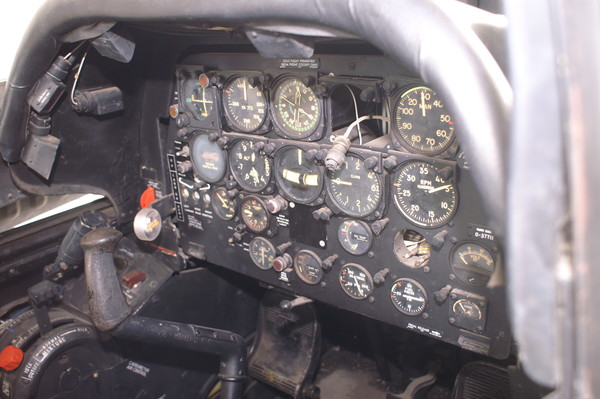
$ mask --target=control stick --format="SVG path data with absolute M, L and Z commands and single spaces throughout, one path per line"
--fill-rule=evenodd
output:
M 116 272 L 113 256 L 116 247 L 123 235 L 113 228 L 98 228 L 84 235 L 80 242 L 84 252 L 85 274 L 92 320 L 98 329 L 110 332 L 113 336 L 155 345 L 164 345 L 199 352 L 219 355 L 221 359 L 219 377 L 222 381 L 221 398 L 226 399 L 242 398 L 242 384 L 246 374 L 246 344 L 241 336 L 233 332 L 133 315 L 124 297 Z

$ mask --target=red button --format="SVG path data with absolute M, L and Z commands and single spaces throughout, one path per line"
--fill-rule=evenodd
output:
M 0 367 L 7 371 L 11 371 L 16 369 L 21 363 L 23 359 L 24 355 L 22 350 L 12 345 L 9 345 L 3 349 L 0 353 Z
M 148 208 L 152 202 L 153 203 L 156 200 L 155 191 L 153 187 L 147 187 L 147 188 L 142 194 L 140 198 L 140 207 L 143 208 Z
M 130 272 L 123 275 L 122 279 L 126 286 L 131 289 L 138 283 L 146 278 L 146 273 L 138 270 L 135 270 Z

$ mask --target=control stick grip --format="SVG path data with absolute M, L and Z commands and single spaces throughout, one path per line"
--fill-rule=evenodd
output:
M 122 233 L 112 228 L 99 228 L 86 233 L 79 242 L 84 252 L 85 274 L 91 316 L 97 328 L 103 331 L 112 330 L 128 317 L 130 310 L 121 289 L 117 275 L 113 255 L 116 247 L 122 237 Z

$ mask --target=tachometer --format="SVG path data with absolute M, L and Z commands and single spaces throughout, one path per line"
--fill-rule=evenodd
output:
M 285 147 L 276 154 L 275 161 L 275 174 L 277 183 L 280 189 L 287 198 L 296 202 L 304 204 L 310 203 L 319 197 L 323 186 L 323 168 L 314 161 L 308 159 L 305 151 L 297 147 Z
M 411 151 L 427 155 L 434 155 L 439 154 L 449 148 L 454 139 L 454 123 L 450 115 L 442 102 L 438 97 L 435 91 L 427 87 L 422 86 L 409 89 L 399 99 L 394 108 L 392 117 L 393 123 L 393 136 Z
M 374 171 L 366 169 L 363 159 L 357 156 L 348 154 L 345 162 L 339 170 L 333 171 L 328 171 L 327 180 L 327 188 L 331 199 L 339 209 L 348 215 L 356 217 L 362 217 L 370 214 L 378 208 L 382 198 L 382 184 L 379 176 Z
M 374 286 L 372 278 L 369 272 L 361 265 L 349 263 L 341 267 L 339 275 L 339 281 L 341 286 L 345 293 L 351 297 L 351 298 L 361 300 L 366 298 L 371 295 Z
M 265 121 L 267 109 L 265 99 L 263 93 L 258 87 L 254 87 L 249 84 L 247 78 L 243 76 L 238 76 L 228 82 L 225 86 L 223 92 L 223 100 L 226 118 L 229 126 L 241 132 L 247 133 L 252 132 L 260 128 Z
M 232 146 L 229 157 L 231 172 L 236 180 L 244 190 L 252 192 L 258 192 L 264 190 L 269 184 L 271 177 L 271 161 L 264 153 L 258 149 L 253 141 L 249 140 L 239 140 Z
M 242 219 L 251 231 L 258 233 L 265 231 L 269 225 L 269 216 L 265 204 L 260 198 L 253 196 L 247 196 L 242 202 L 240 206 L 240 210 L 242 217 Z
M 224 152 L 219 145 L 210 141 L 207 134 L 197 134 L 192 140 L 190 144 L 190 156 L 195 174 L 200 178 L 210 183 L 214 183 L 220 180 L 225 176 L 226 170 L 226 157 Z
M 321 103 L 311 88 L 308 87 L 297 78 L 286 78 L 277 84 L 274 91 L 272 104 L 274 113 L 274 121 L 276 125 L 283 134 L 288 137 L 297 139 L 306 138 L 313 134 L 317 129 L 322 116 Z
M 457 194 L 455 186 L 451 179 L 452 171 L 451 167 L 439 168 L 431 163 L 420 161 L 415 161 L 403 165 L 395 174 L 393 178 L 393 185 L 394 201 L 397 208 L 409 221 L 417 225 L 432 228 L 439 227 L 450 221 L 457 209 Z

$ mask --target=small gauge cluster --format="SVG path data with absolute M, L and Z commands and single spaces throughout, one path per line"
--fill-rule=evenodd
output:
M 506 357 L 510 348 L 510 335 L 504 311 L 505 291 L 488 287 L 501 262 L 500 244 L 488 224 L 469 170 L 454 157 L 458 151 L 454 121 L 435 91 L 410 78 L 373 78 L 375 72 L 353 79 L 319 71 L 276 70 L 266 61 L 246 56 L 248 70 L 226 72 L 184 65 L 178 69 L 177 112 L 169 132 L 173 145 L 168 158 L 183 252 L 266 283 L 268 287 L 280 289 L 399 326 L 494 357 Z M 364 103 L 388 100 L 390 123 L 370 126 L 379 138 L 361 143 L 357 135 L 337 170 L 327 170 L 324 160 L 333 146 L 334 120 L 343 120 L 333 102 L 333 88 L 348 84 L 363 90 L 355 93 Z M 362 95 L 369 86 L 377 89 L 372 97 Z M 215 62 L 228 59 L 223 55 L 216 57 Z

